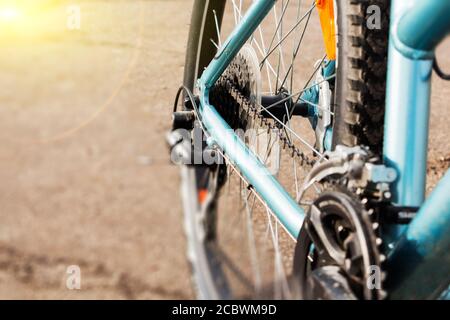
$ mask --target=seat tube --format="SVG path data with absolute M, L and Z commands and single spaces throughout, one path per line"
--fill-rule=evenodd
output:
M 429 123 L 429 114 L 431 79 L 435 48 L 450 31 L 450 1 L 434 0 L 392 0 L 388 71 L 384 149 L 384 162 L 398 171 L 398 178 L 393 185 L 393 203 L 399 206 L 421 207 L 416 217 L 407 227 L 394 226 L 385 233 L 385 240 L 394 249 L 389 252 L 387 264 L 388 277 L 386 284 L 392 299 L 423 299 L 436 298 L 448 285 L 450 274 L 446 262 L 449 258 L 450 228 L 450 216 L 448 190 L 450 183 L 450 173 L 448 172 L 424 204 Z
M 398 41 L 396 41 L 398 22 L 406 11 L 410 8 L 413 1 L 393 0 L 391 10 L 391 22 L 388 69 L 386 108 L 383 157 L 386 164 L 396 169 L 398 174 L 398 179 L 394 182 L 392 190 L 392 201 L 396 206 L 420 207 L 424 200 L 425 194 L 427 155 L 429 124 L 429 106 L 431 86 L 432 64 L 433 66 L 432 54 L 427 52 L 419 59 L 407 55 L 399 49 Z M 403 226 L 392 226 L 386 232 L 387 241 L 391 247 L 393 242 L 403 230 Z

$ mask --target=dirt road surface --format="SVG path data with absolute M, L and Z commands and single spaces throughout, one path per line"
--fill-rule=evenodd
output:
M 188 269 L 185 262 L 178 185 L 178 170 L 169 163 L 164 136 L 169 127 L 171 106 L 174 93 L 182 78 L 184 53 L 190 15 L 191 1 L 80 1 L 82 16 L 80 30 L 67 30 L 65 22 L 66 13 L 63 7 L 54 13 L 53 26 L 43 26 L 41 30 L 2 41 L 0 57 L 0 137 L 2 144 L 0 153 L 0 298 L 130 298 L 149 299 L 192 298 Z M 66 288 L 67 268 L 77 264 L 81 270 L 81 290 L 70 291 Z
M 72 1 L 80 5 L 82 16 L 80 28 L 67 25 L 67 5 L 32 13 L 40 22 L 31 27 L 16 27 L 0 28 L 0 298 L 125 299 L 160 299 L 193 298 L 185 256 L 179 196 L 177 168 L 170 165 L 164 139 L 165 132 L 169 129 L 170 110 L 174 94 L 182 78 L 184 54 L 192 1 L 184 0 L 147 1 Z M 450 85 L 436 79 L 434 83 L 430 152 L 430 186 L 447 169 L 450 160 L 448 133 Z M 74 265 L 81 269 L 81 290 L 68 290 L 67 285 L 67 268 Z M 442 66 L 450 71 L 449 43 L 441 48 Z

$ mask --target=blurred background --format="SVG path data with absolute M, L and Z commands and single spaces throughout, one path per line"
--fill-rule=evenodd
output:
M 122 1 L 54 0 L 0 1 L 0 298 L 127 298 L 169 299 L 192 297 L 185 255 L 181 222 L 181 208 L 178 198 L 178 170 L 169 163 L 164 136 L 170 125 L 170 111 L 175 92 L 182 78 L 184 54 L 190 16 L 191 1 Z M 81 290 L 66 289 L 67 269 L 72 264 L 81 268 Z
M 20 298 L 177 299 L 193 298 L 185 255 L 177 168 L 170 164 L 164 138 L 170 126 L 170 112 L 175 92 L 181 82 L 192 0 L 91 0 L 21 0 L 8 1 L 0 0 L 0 299 Z M 434 78 L 429 170 L 429 189 L 450 165 L 447 120 L 450 114 L 448 103 L 450 85 Z M 81 271 L 81 290 L 67 290 L 67 268 L 72 265 L 79 266 Z M 449 40 L 439 48 L 440 65 L 450 71 Z

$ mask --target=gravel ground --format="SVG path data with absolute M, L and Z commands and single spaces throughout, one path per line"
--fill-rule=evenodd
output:
M 34 14 L 42 18 L 35 28 L 22 30 L 0 29 L 0 219 L 0 298 L 125 299 L 158 299 L 193 298 L 184 251 L 177 169 L 169 164 L 164 138 L 169 126 L 171 102 L 182 77 L 185 46 L 192 2 L 187 0 L 151 1 L 76 1 L 82 9 L 81 30 L 67 30 L 66 25 L 66 6 L 61 6 Z M 429 178 L 431 187 L 450 165 L 448 130 L 450 85 L 437 79 L 433 85 Z M 70 265 L 79 265 L 82 277 L 81 291 L 66 289 L 67 269 Z M 450 71 L 449 42 L 440 47 L 441 65 Z

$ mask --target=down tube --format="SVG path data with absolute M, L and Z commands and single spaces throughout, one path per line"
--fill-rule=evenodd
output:
M 421 208 L 416 217 L 403 234 L 388 260 L 387 270 L 388 274 L 386 285 L 389 291 L 391 299 L 437 299 L 445 289 L 449 288 L 450 282 L 450 198 L 447 193 L 450 188 L 450 169 L 444 177 Z
M 214 107 L 209 102 L 209 90 L 214 84 L 256 29 L 275 4 L 276 0 L 259 0 L 254 2 L 231 35 L 224 44 L 203 74 L 198 84 L 200 91 L 200 113 L 202 122 L 210 135 L 210 142 L 218 145 L 239 169 L 247 180 L 255 190 L 264 200 L 290 235 L 296 239 L 302 225 L 304 217 L 304 211 L 299 206 L 259 160 L 246 146 L 223 119 Z

